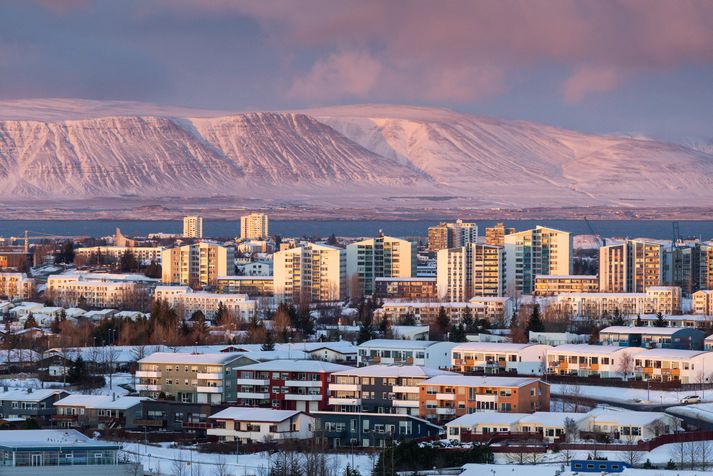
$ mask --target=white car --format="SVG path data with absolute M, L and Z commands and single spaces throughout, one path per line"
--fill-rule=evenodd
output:
M 700 403 L 701 399 L 698 395 L 688 395 L 690 396 L 683 397 L 680 402 L 683 404 L 689 404 Z

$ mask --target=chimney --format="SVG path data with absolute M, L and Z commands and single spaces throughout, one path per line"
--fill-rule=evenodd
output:
M 3 386 L 3 390 L 4 392 L 8 392 L 9 390 L 8 386 Z
M 114 393 L 112 393 L 112 401 L 116 401 L 116 394 Z
M 33 393 L 33 389 L 31 388 L 27 388 L 27 393 L 29 394 Z

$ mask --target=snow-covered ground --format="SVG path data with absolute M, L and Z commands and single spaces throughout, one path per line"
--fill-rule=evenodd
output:
M 706 390 L 661 391 L 657 390 L 637 389 L 614 387 L 598 386 L 576 386 L 561 384 L 552 384 L 550 389 L 553 396 L 573 396 L 578 394 L 581 397 L 590 398 L 598 401 L 614 403 L 621 403 L 645 405 L 676 405 L 680 404 L 680 400 L 687 395 L 696 395 L 700 396 L 702 401 L 706 401 L 713 402 L 713 390 Z
M 163 474 L 176 474 L 176 465 L 182 463 L 194 469 L 193 474 L 199 474 L 203 475 L 218 474 L 221 466 L 226 474 L 238 474 L 246 476 L 259 476 L 266 474 L 275 456 L 269 453 L 241 454 L 236 461 L 236 456 L 210 453 L 203 453 L 187 448 L 170 448 L 168 443 L 158 446 L 135 443 L 123 443 L 123 453 L 129 461 L 141 463 L 146 471 Z M 329 453 L 327 457 L 329 465 L 335 469 L 335 474 L 342 474 L 347 465 L 352 465 L 364 476 L 371 474 L 373 466 L 376 461 L 376 454 L 372 456 L 363 454 Z M 189 470 L 185 474 L 192 474 Z
M 124 384 L 132 385 L 134 378 L 130 373 L 115 373 L 110 380 L 109 375 L 105 375 L 105 385 L 101 387 L 84 391 L 70 390 L 73 393 L 83 393 L 99 395 L 110 395 L 115 394 L 119 396 L 128 394 L 128 391 L 120 386 Z M 28 377 L 16 376 L 9 378 L 4 378 L 0 379 L 0 387 L 6 386 L 10 388 L 22 389 L 29 388 L 37 389 L 42 388 L 63 388 L 63 382 L 43 382 L 35 377 Z
M 562 464 L 556 464 L 520 465 L 484 465 L 470 464 L 465 466 L 465 471 L 459 476 L 553 476 L 557 474 L 561 476 L 570 476 L 578 474 L 570 471 L 568 465 L 564 465 L 564 471 L 560 472 L 562 469 Z M 620 476 L 702 476 L 710 473 L 710 471 L 694 470 L 668 470 L 656 469 L 652 470 L 640 469 L 626 469 Z M 590 474 L 595 475 L 600 473 L 579 473 L 582 474 Z

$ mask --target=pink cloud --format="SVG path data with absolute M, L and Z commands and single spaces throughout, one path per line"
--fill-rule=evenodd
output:
M 582 67 L 578 69 L 563 83 L 562 90 L 563 96 L 566 101 L 571 104 L 579 103 L 585 96 L 591 93 L 600 93 L 610 91 L 614 89 L 621 83 L 624 78 L 622 73 L 616 69 L 610 68 Z

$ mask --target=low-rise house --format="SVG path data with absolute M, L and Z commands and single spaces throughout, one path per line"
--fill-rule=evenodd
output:
M 45 306 L 41 303 L 29 302 L 22 302 L 22 303 L 10 309 L 9 312 L 10 316 L 16 319 L 19 319 L 28 315 L 28 314 L 37 312 Z
M 359 366 L 378 364 L 392 365 L 391 364 L 423 366 L 433 368 L 447 368 L 450 364 L 452 349 L 458 344 L 451 342 L 402 340 L 392 339 L 372 339 L 357 346 L 359 350 L 357 364 Z
M 649 412 L 622 410 L 606 410 L 596 409 L 589 413 L 591 417 L 580 430 L 604 434 L 615 440 L 619 440 L 629 443 L 635 443 L 642 440 L 648 440 L 661 435 L 674 433 L 679 427 L 679 419 L 663 412 Z
M 551 346 L 539 344 L 526 344 L 479 342 L 468 342 L 459 344 L 452 349 L 451 369 L 461 373 L 490 373 L 494 374 L 506 372 L 527 375 L 542 375 L 546 368 L 546 356 Z
M 312 414 L 317 420 L 317 428 L 328 442 L 329 448 L 367 448 L 391 446 L 395 441 L 433 437 L 439 434 L 441 427 L 413 415 L 376 413 L 330 412 L 316 412 Z
M 704 339 L 704 350 L 709 351 L 713 350 L 713 335 L 709 336 Z
M 679 381 L 684 384 L 699 384 L 711 382 L 711 374 L 709 369 L 713 369 L 713 352 L 684 350 L 678 349 L 649 349 L 635 355 L 634 370 L 634 375 L 637 379 L 650 380 L 656 380 L 665 382 L 672 381 Z
M 156 352 L 138 361 L 139 370 L 135 373 L 140 382 L 135 386 L 140 395 L 152 398 L 171 398 L 181 402 L 189 402 L 219 404 L 236 400 L 233 367 L 255 362 L 239 353 L 212 353 L 200 354 L 186 353 Z
M 463 415 L 445 424 L 448 439 L 453 440 L 466 442 L 471 440 L 473 435 L 489 435 L 499 433 L 512 433 L 517 431 L 517 422 L 527 414 L 517 413 L 477 412 Z
M 567 332 L 543 332 L 529 331 L 529 336 L 528 343 L 537 343 L 552 346 L 556 346 L 568 344 L 580 344 L 589 342 L 590 334 L 578 334 Z
M 448 438 L 463 442 L 470 441 L 484 435 L 492 435 L 496 433 L 531 434 L 533 439 L 539 437 L 551 442 L 559 438 L 563 438 L 568 430 L 578 432 L 580 427 L 584 427 L 586 422 L 592 418 L 588 413 L 548 412 L 498 414 L 478 412 L 464 415 L 446 424 Z M 570 435 L 576 439 L 577 435 Z
M 290 410 L 278 410 L 234 407 L 230 407 L 210 416 L 209 419 L 217 424 L 206 431 L 209 436 L 218 436 L 221 441 L 233 441 L 238 440 L 242 443 L 289 440 L 294 439 L 308 439 L 312 437 L 315 427 L 315 418 L 303 412 Z
M 424 341 L 428 340 L 430 330 L 428 326 L 417 326 L 395 325 L 390 328 L 394 339 L 411 340 L 420 340 Z
M 333 372 L 351 369 L 346 366 L 327 362 L 308 360 L 279 360 L 248 365 L 234 368 L 236 379 L 236 406 L 247 406 L 266 407 L 275 409 L 304 411 L 309 413 L 328 409 L 328 391 L 330 376 Z
M 309 342 L 285 344 L 276 344 L 274 349 L 289 352 L 304 352 L 307 356 L 307 358 L 336 363 L 353 363 L 357 362 L 357 346 L 347 341 L 336 341 L 332 342 Z M 302 358 L 295 355 L 291 358 L 297 359 Z
M 83 315 L 83 319 L 90 320 L 95 322 L 99 322 L 104 319 L 108 319 L 115 316 L 119 312 L 115 309 L 100 309 L 98 310 L 92 310 L 88 311 Z
M 420 407 L 419 416 L 428 420 L 446 421 L 468 413 L 487 411 L 493 411 L 507 413 L 545 411 L 549 410 L 550 400 L 549 385 L 536 378 L 477 376 L 456 375 L 441 375 L 430 378 L 420 383 Z
M 696 329 L 688 328 L 654 327 L 639 327 L 611 326 L 600 331 L 600 343 L 608 345 L 613 345 L 637 347 L 699 350 L 703 348 L 704 332 Z
M 686 327 L 703 329 L 713 324 L 713 316 L 700 314 L 686 314 L 684 315 L 663 315 L 664 323 L 666 327 Z M 631 326 L 635 325 L 640 321 L 643 326 L 652 327 L 656 327 L 659 323 L 658 315 L 654 314 L 646 314 L 638 316 L 627 316 L 626 319 Z
M 557 346 L 548 350 L 547 361 L 547 372 L 551 374 L 576 376 L 583 377 L 598 376 L 604 378 L 628 378 L 634 375 L 634 364 L 635 356 L 646 349 L 639 347 L 625 347 L 606 345 L 571 344 Z
M 0 394 L 0 407 L 2 411 L 1 418 L 13 418 L 36 419 L 43 423 L 48 423 L 50 418 L 55 412 L 54 403 L 68 395 L 66 391 L 54 389 L 8 389 L 6 386 Z
M 56 413 L 52 418 L 60 428 L 87 428 L 108 429 L 125 428 L 130 429 L 135 427 L 135 421 L 142 417 L 142 402 L 147 399 L 145 397 L 90 395 L 74 394 L 54 402 Z
M 372 365 L 333 373 L 329 387 L 329 404 L 334 411 L 381 413 L 398 413 L 415 415 L 419 414 L 420 385 L 422 381 L 438 375 L 451 374 L 450 372 L 425 367 L 388 365 Z
M 188 320 L 194 312 L 201 311 L 207 320 L 212 320 L 221 304 L 239 321 L 247 321 L 255 314 L 257 307 L 257 301 L 249 299 L 248 294 L 226 294 L 196 291 L 187 286 L 157 286 L 154 292 L 154 299 L 166 301 L 170 307 L 181 310 L 183 319 Z
M 562 412 L 536 412 L 530 415 L 524 415 L 518 422 L 517 427 L 517 431 L 523 433 L 536 433 L 551 442 L 557 439 L 563 439 L 566 435 L 567 431 L 571 431 L 576 429 L 575 434 L 568 436 L 573 440 L 577 438 L 579 429 L 585 425 L 592 418 L 590 414 L 584 413 Z
M 109 442 L 91 439 L 75 430 L 54 430 L 10 430 L 0 431 L 0 466 L 3 474 L 23 476 L 30 475 L 72 476 L 79 475 L 127 476 L 139 474 L 139 465 L 121 462 L 119 456 L 121 445 Z
M 29 349 L 10 349 L 6 350 L 0 350 L 0 369 L 7 371 L 25 370 L 26 369 L 31 370 L 39 362 L 41 358 L 40 354 L 33 350 Z

